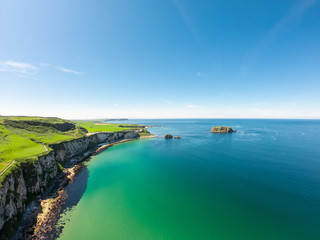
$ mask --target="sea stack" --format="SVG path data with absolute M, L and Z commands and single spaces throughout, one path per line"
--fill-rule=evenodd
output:
M 168 134 L 167 134 L 163 137 L 166 139 L 172 139 L 174 137 L 172 135 Z
M 234 130 L 230 127 L 212 127 L 211 132 L 214 133 L 232 133 L 237 131 L 235 130 Z

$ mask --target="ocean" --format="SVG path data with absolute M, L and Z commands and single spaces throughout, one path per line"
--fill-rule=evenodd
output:
M 60 239 L 77 240 L 83 239 L 138 240 L 194 240 L 198 239 L 231 240 L 287 240 L 320 240 L 320 120 L 205 119 L 167 119 L 155 120 L 142 119 L 126 121 L 122 123 L 137 123 L 156 126 L 148 129 L 159 138 L 135 140 L 117 145 L 92 158 L 79 174 L 73 184 L 67 187 L 69 198 L 59 220 Z M 238 132 L 230 134 L 214 134 L 208 131 L 214 126 L 230 126 Z M 167 140 L 162 137 L 168 133 L 182 138 Z

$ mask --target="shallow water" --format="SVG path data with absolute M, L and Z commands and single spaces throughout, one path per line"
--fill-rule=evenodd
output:
M 222 240 L 255 239 L 320 239 L 320 120 L 200 120 L 190 119 L 188 120 L 134 120 L 129 122 L 165 126 L 148 129 L 153 133 L 162 136 L 167 133 L 179 136 L 183 139 L 166 140 L 162 137 L 151 139 L 142 139 L 117 145 L 94 157 L 78 176 L 74 184 L 68 187 L 69 195 L 68 206 L 64 211 L 60 223 L 63 228 L 60 238 L 65 239 L 185 239 L 217 239 Z M 239 132 L 231 134 L 213 134 L 208 132 L 212 126 L 232 126 Z

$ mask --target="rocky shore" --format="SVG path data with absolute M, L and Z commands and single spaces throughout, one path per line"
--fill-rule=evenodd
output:
M 55 198 L 50 198 L 39 201 L 41 202 L 42 213 L 37 214 L 37 221 L 34 228 L 34 232 L 31 239 L 52 239 L 57 238 L 56 225 L 60 217 L 61 209 L 63 205 L 68 197 L 68 193 L 66 192 L 64 187 L 68 184 L 72 184 L 74 180 L 76 175 L 80 172 L 83 166 L 83 163 L 80 163 L 69 169 L 65 169 L 66 175 L 69 180 L 68 183 L 62 185 Z M 125 139 L 116 142 L 104 145 L 95 150 L 91 156 L 96 155 L 113 146 L 117 144 L 134 140 L 135 139 Z M 156 135 L 151 135 L 149 136 L 141 136 L 139 139 L 156 137 Z M 88 162 L 91 158 L 87 158 Z
M 115 145 L 121 143 L 134 140 L 135 139 L 126 139 L 124 140 L 123 140 L 116 142 L 108 144 L 106 144 L 102 146 L 95 150 L 95 152 L 91 155 L 93 156 L 98 154 Z M 153 138 L 158 136 L 156 135 L 151 135 L 147 136 L 140 136 L 139 140 L 140 139 L 149 138 Z
M 72 184 L 73 181 L 76 174 L 82 169 L 83 165 L 84 164 L 80 163 L 69 169 L 65 170 L 67 179 L 70 180 L 66 183 L 62 183 L 60 189 L 57 193 L 57 197 L 49 198 L 41 200 L 40 201 L 42 212 L 37 215 L 37 219 L 32 237 L 32 239 L 52 239 L 56 237 L 56 232 L 55 227 L 59 219 L 60 215 L 61 209 L 66 200 L 68 196 L 64 188 L 68 184 Z
M 133 131 L 129 132 L 105 133 L 93 134 L 87 137 L 77 139 L 50 146 L 53 150 L 46 155 L 39 157 L 38 161 L 23 164 L 15 171 L 4 179 L 0 192 L 0 233 L 1 239 L 51 239 L 55 237 L 55 225 L 59 218 L 61 208 L 67 196 L 64 190 L 65 186 L 73 181 L 75 175 L 81 170 L 83 161 L 88 160 L 91 155 L 96 154 L 112 146 L 117 143 L 133 140 L 140 137 L 137 132 Z M 65 166 L 63 170 L 59 169 L 61 165 Z M 106 143 L 102 146 L 98 147 L 100 143 Z M 145 136 L 149 138 L 155 136 Z

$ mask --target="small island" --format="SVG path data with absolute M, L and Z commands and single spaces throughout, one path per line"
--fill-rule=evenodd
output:
M 211 131 L 209 132 L 216 133 L 231 133 L 236 132 L 238 131 L 234 130 L 230 127 L 212 127 Z
M 172 139 L 174 137 L 170 134 L 167 134 L 163 137 L 166 139 Z

